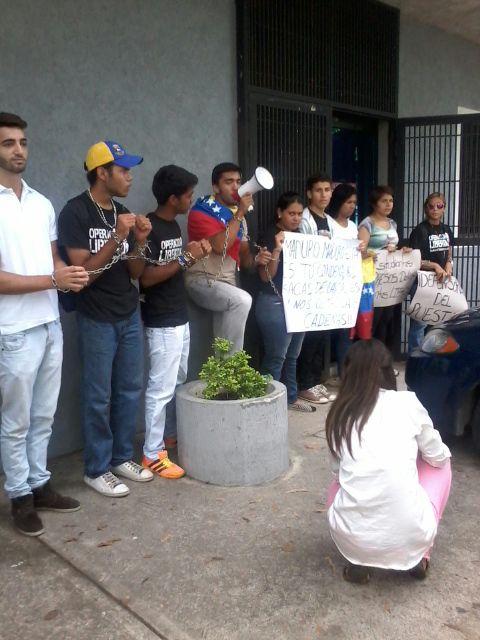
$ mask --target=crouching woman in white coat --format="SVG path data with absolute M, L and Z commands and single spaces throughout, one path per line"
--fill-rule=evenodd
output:
M 343 577 L 350 582 L 365 583 L 370 579 L 371 567 L 410 571 L 411 576 L 425 579 L 429 564 L 430 551 L 437 533 L 437 527 L 448 499 L 451 483 L 450 452 L 435 429 L 427 412 L 413 392 L 397 391 L 390 353 L 380 341 L 373 339 L 355 343 L 348 352 L 339 393 L 328 414 L 326 424 L 326 438 L 335 463 L 337 477 L 329 489 L 327 500 L 330 533 L 340 552 L 348 561 Z

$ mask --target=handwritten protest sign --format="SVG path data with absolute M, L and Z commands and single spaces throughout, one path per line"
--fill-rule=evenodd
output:
M 418 271 L 418 285 L 417 290 L 409 307 L 407 313 L 410 317 L 426 324 L 435 326 L 444 322 L 456 315 L 468 309 L 468 305 L 459 282 L 453 276 L 443 282 L 438 282 L 434 272 Z
M 353 327 L 356 321 L 362 287 L 361 255 L 357 249 L 358 242 L 354 240 L 331 240 L 326 237 L 294 233 L 286 233 L 283 248 L 283 276 L 282 295 L 288 332 L 298 332 Z
M 386 250 L 381 250 L 377 255 L 375 266 L 376 272 L 374 306 L 379 307 L 391 306 L 402 302 L 406 297 L 411 287 L 417 276 L 417 272 L 420 268 L 421 260 L 421 254 L 419 250 L 416 250 L 406 253 L 401 250 L 390 252 Z

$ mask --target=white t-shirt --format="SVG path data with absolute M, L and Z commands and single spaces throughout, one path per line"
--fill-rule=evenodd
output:
M 55 216 L 54 210 L 49 200 L 31 188 L 22 180 L 22 192 L 20 201 L 12 189 L 0 185 L 0 270 L 21 275 L 50 275 L 54 268 L 50 242 L 57 240 Z M 51 289 L 27 294 L 4 295 L 0 294 L 0 334 L 15 333 L 56 320 L 59 316 L 57 291 Z
M 339 239 L 345 239 L 350 240 L 358 238 L 358 230 L 356 225 L 352 220 L 348 219 L 347 227 L 344 227 L 337 222 L 336 219 L 332 218 L 331 229 L 332 234 L 332 238 Z
M 331 536 L 344 557 L 354 564 L 401 570 L 412 568 L 420 561 L 433 543 L 437 529 L 433 507 L 425 491 L 419 483 L 416 463 L 418 451 L 433 466 L 443 466 L 450 456 L 450 452 L 434 428 L 427 412 L 412 392 L 381 391 L 375 408 L 362 431 L 360 444 L 356 430 L 352 432 L 352 457 L 346 447 L 342 448 L 338 469 L 340 488 L 328 512 Z

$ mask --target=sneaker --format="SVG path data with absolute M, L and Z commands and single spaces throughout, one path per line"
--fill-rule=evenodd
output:
M 13 519 L 14 525 L 19 532 L 27 536 L 38 536 L 44 533 L 43 523 L 36 512 L 34 507 L 33 494 L 28 494 L 11 500 L 11 512 Z
M 167 449 L 172 449 L 177 447 L 177 437 L 173 436 L 175 437 L 164 437 L 164 442 L 166 450 Z
M 330 401 L 327 398 L 314 392 L 312 388 L 304 391 L 298 391 L 298 397 L 309 402 L 316 404 L 326 404 Z
M 80 510 L 80 502 L 68 496 L 63 496 L 55 491 L 52 487 L 49 480 L 47 483 L 40 487 L 32 490 L 34 506 L 36 510 L 46 510 L 58 512 L 74 512 Z
M 367 584 L 370 580 L 370 573 L 367 567 L 350 563 L 344 567 L 343 574 L 344 579 L 347 581 L 358 584 Z
M 420 580 L 424 580 L 427 576 L 428 571 L 429 567 L 429 560 L 426 558 L 422 558 L 422 560 L 414 567 L 409 570 L 409 574 L 416 579 Z
M 394 368 L 393 367 L 393 372 L 395 377 L 398 377 L 400 372 L 399 371 L 398 369 Z
M 125 462 L 118 466 L 112 467 L 112 472 L 117 475 L 121 476 L 133 481 L 142 482 L 147 482 L 153 480 L 154 476 L 152 472 L 131 460 Z
M 144 456 L 142 463 L 143 467 L 152 471 L 161 477 L 169 479 L 177 479 L 182 477 L 185 475 L 185 471 L 179 466 L 174 463 L 169 459 L 167 451 L 165 450 L 158 452 L 158 459 L 152 461 Z
M 96 478 L 91 478 L 87 476 L 84 476 L 84 482 L 99 493 L 108 497 L 122 497 L 129 494 L 129 488 L 118 479 L 114 474 L 109 471 Z
M 328 402 L 331 402 L 335 400 L 337 396 L 338 395 L 334 393 L 330 393 L 326 387 L 322 384 L 319 384 L 312 388 L 311 390 L 319 396 L 326 398 Z
M 291 410 L 308 413 L 316 412 L 316 408 L 307 403 L 297 399 L 298 400 L 293 403 L 289 404 L 288 407 Z

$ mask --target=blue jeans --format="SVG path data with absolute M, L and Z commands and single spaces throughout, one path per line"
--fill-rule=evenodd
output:
M 81 407 L 84 438 L 84 452 L 85 474 L 91 478 L 95 478 L 107 472 L 111 468 L 133 458 L 133 443 L 136 427 L 136 422 L 143 384 L 143 335 L 139 311 L 137 310 L 130 318 L 113 323 L 98 322 L 78 313 L 77 318 L 79 337 L 80 354 L 82 362 L 81 393 Z
M 281 300 L 274 294 L 260 293 L 256 303 L 255 316 L 263 338 L 264 350 L 265 351 L 261 366 L 261 374 L 271 374 L 275 380 L 284 382 L 287 389 L 287 395 L 288 403 L 291 404 L 297 400 L 297 391 L 296 368 L 297 359 L 301 349 L 305 333 L 287 333 L 283 304 Z
M 7 335 L 0 335 L 0 391 L 2 399 L 1 411 L 0 445 L 2 462 L 5 473 L 5 489 L 10 499 L 27 495 L 34 489 L 43 485 L 51 478 L 47 466 L 47 451 L 61 383 L 61 370 L 63 351 L 63 339 L 60 321 L 56 320 L 18 333 Z
M 419 347 L 423 339 L 425 334 L 425 330 L 427 325 L 410 317 L 409 321 L 410 320 L 408 336 L 408 353 L 410 353 L 415 349 Z M 416 292 L 417 288 L 417 281 L 416 279 L 411 288 L 410 293 L 410 300 L 412 300 Z

